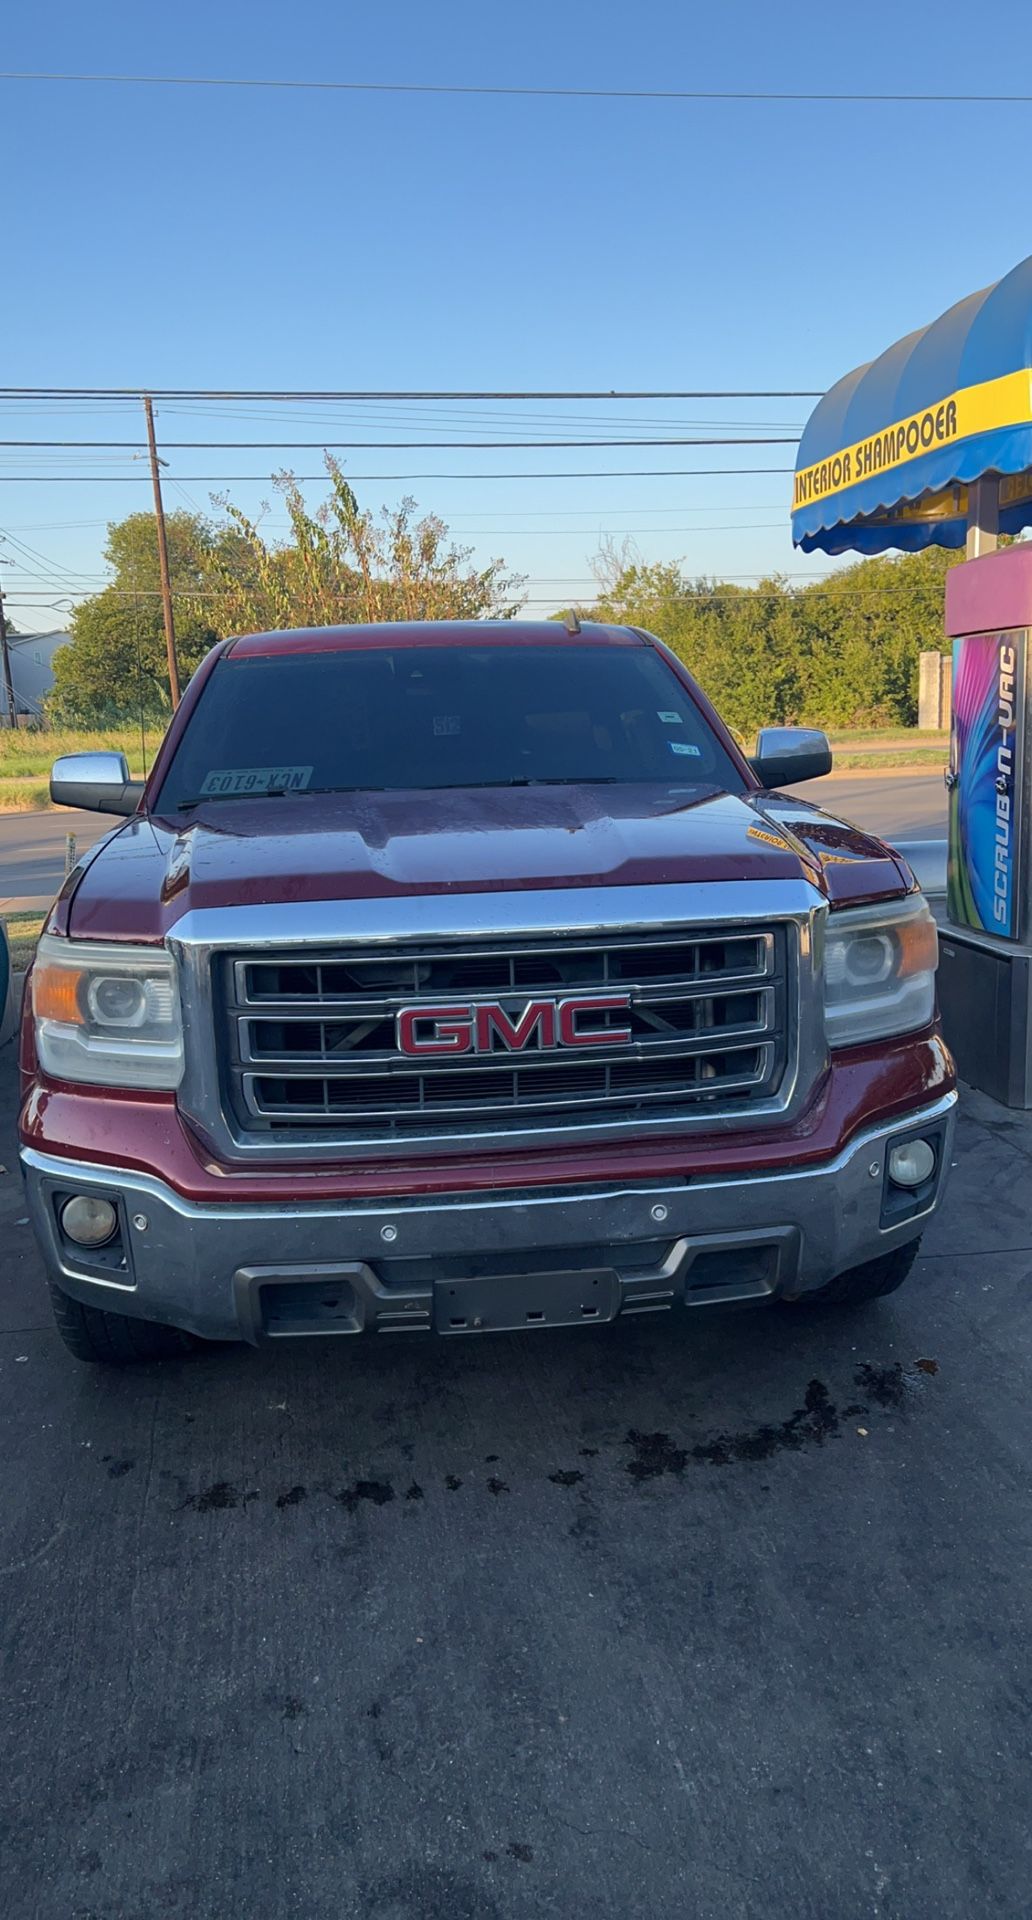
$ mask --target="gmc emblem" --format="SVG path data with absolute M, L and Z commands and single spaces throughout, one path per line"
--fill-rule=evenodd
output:
M 396 1041 L 399 1052 L 409 1056 L 433 1056 L 500 1051 L 516 1052 L 623 1045 L 632 1039 L 631 1026 L 606 1024 L 602 1016 L 615 1011 L 627 1012 L 631 1004 L 629 993 L 529 1000 L 520 1012 L 510 1012 L 498 1001 L 404 1008 L 396 1015 Z

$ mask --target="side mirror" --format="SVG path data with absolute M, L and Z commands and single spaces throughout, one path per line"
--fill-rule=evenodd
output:
M 130 816 L 136 812 L 144 791 L 144 783 L 131 781 L 126 757 L 120 753 L 103 751 L 64 756 L 55 761 L 50 775 L 50 797 L 55 804 L 110 814 Z
M 759 732 L 755 752 L 750 758 L 749 763 L 763 787 L 768 790 L 795 784 L 829 774 L 832 769 L 832 755 L 826 733 L 815 729 L 783 727 L 763 729 Z

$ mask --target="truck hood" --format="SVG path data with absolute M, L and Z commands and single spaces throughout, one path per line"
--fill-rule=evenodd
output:
M 93 849 L 66 884 L 55 909 L 54 929 L 87 938 L 159 940 L 190 910 L 311 901 L 567 887 L 806 878 L 835 904 L 900 894 L 912 884 L 907 871 L 880 842 L 787 795 L 733 795 L 699 788 L 585 785 L 575 786 L 289 796 L 203 803 L 187 814 L 133 818 Z

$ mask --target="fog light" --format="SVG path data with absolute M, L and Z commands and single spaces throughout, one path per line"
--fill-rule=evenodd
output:
M 933 1174 L 936 1162 L 935 1150 L 926 1140 L 918 1139 L 895 1146 L 890 1152 L 888 1159 L 888 1170 L 891 1181 L 898 1186 L 913 1189 L 922 1186 Z
M 77 1195 L 68 1200 L 61 1208 L 59 1221 L 66 1236 L 80 1246 L 93 1248 L 103 1246 L 113 1238 L 117 1230 L 118 1220 L 116 1208 L 107 1200 L 87 1195 Z

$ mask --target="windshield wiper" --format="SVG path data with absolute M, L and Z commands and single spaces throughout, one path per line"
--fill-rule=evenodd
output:
M 232 800 L 253 800 L 267 798 L 281 799 L 287 797 L 310 795 L 386 791 L 386 789 L 357 786 L 332 786 L 315 788 L 285 787 L 258 789 L 249 793 L 216 793 L 193 796 L 175 803 L 169 811 L 186 811 L 211 802 L 219 803 Z
M 630 784 L 618 776 L 567 776 L 541 777 L 518 775 L 502 779 L 479 781 L 459 781 L 443 786 L 437 785 L 417 786 L 411 789 L 365 785 L 350 785 L 311 787 L 276 787 L 256 790 L 250 793 L 216 793 L 192 796 L 176 803 L 167 810 L 175 812 L 188 811 L 209 803 L 323 795 L 412 791 L 427 793 L 463 790 L 526 788 L 542 786 L 590 786 L 602 784 Z
M 472 789 L 548 786 L 585 786 L 603 784 L 627 784 L 618 776 L 582 776 L 540 777 L 521 775 L 503 779 L 457 783 Z

